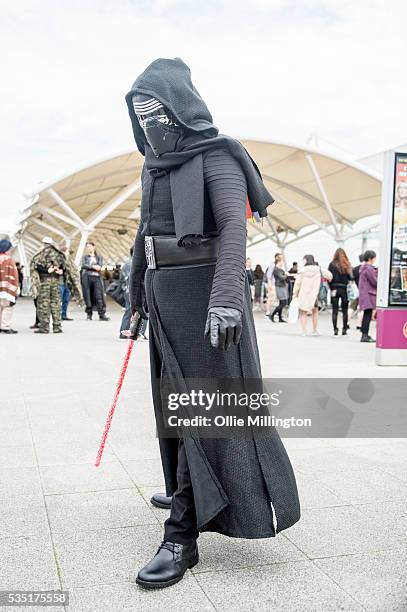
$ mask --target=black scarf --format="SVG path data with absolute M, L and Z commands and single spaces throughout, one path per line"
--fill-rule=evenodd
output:
M 135 138 L 139 150 L 145 157 L 145 165 L 148 171 L 153 174 L 164 170 L 170 173 L 171 192 L 176 235 L 180 244 L 184 236 L 190 234 L 203 235 L 204 188 L 203 167 L 203 155 L 206 151 L 216 148 L 226 149 L 239 162 L 246 177 L 249 203 L 252 213 L 256 213 L 261 217 L 267 216 L 267 206 L 275 201 L 264 185 L 258 167 L 240 142 L 224 135 L 219 135 L 217 129 L 213 124 L 211 115 L 205 103 L 192 83 L 189 69 L 180 58 L 172 59 L 159 59 L 153 62 L 136 80 L 126 98 Z M 173 114 L 185 131 L 185 135 L 178 143 L 176 151 L 155 157 L 145 138 L 134 111 L 132 99 L 135 92 L 150 95 L 159 100 Z

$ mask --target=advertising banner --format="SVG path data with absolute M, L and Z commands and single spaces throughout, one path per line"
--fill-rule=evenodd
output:
M 393 216 L 391 234 L 392 239 L 390 281 L 389 294 L 389 306 L 407 306 L 407 154 L 397 153 L 395 156 L 393 206 Z

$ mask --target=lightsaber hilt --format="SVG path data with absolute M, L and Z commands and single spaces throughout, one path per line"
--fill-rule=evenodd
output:
M 128 337 L 131 339 L 136 340 L 140 334 L 140 331 L 144 320 L 142 316 L 141 316 L 139 312 L 135 312 L 135 313 L 132 317 L 130 325 L 129 332 L 130 332 Z

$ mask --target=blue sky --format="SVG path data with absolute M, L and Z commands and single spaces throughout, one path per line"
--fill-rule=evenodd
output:
M 406 1 L 288 0 L 208 0 L 204 2 L 172 0 L 41 0 L 0 0 L 1 93 L 0 106 L 0 230 L 11 228 L 25 204 L 22 193 L 35 187 L 37 182 L 59 175 L 84 162 L 118 152 L 133 145 L 124 96 L 136 76 L 156 57 L 180 57 L 190 65 L 194 82 L 205 99 L 221 131 L 236 137 L 254 137 L 304 143 L 312 132 L 317 132 L 321 148 L 336 144 L 338 152 L 361 156 L 407 141 L 405 66 L 405 29 L 407 6 Z

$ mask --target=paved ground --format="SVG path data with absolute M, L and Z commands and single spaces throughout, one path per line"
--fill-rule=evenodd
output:
M 379 612 L 407 610 L 407 477 L 405 440 L 315 439 L 285 441 L 296 471 L 302 504 L 302 520 L 291 529 L 270 540 L 242 541 L 205 533 L 200 539 L 201 562 L 180 584 L 160 592 L 146 592 L 131 584 L 128 577 L 148 561 L 160 542 L 166 513 L 152 508 L 148 501 L 152 492 L 163 487 L 149 395 L 147 342 L 136 344 L 101 468 L 93 468 L 96 450 L 126 344 L 116 340 L 120 311 L 113 311 L 111 323 L 85 322 L 83 312 L 73 309 L 74 322 L 65 324 L 64 335 L 37 336 L 27 330 L 33 315 L 30 299 L 22 300 L 17 304 L 14 324 L 20 331 L 19 336 L 0 336 L 1 375 L 0 434 L 0 589 L 69 589 L 71 611 L 189 610 L 349 611 L 372 610 Z M 356 330 L 345 338 L 332 338 L 327 317 L 321 320 L 322 338 L 301 338 L 294 327 L 269 323 L 264 317 L 256 316 L 265 376 L 406 376 L 404 369 L 380 369 L 373 366 L 374 346 L 359 344 Z

